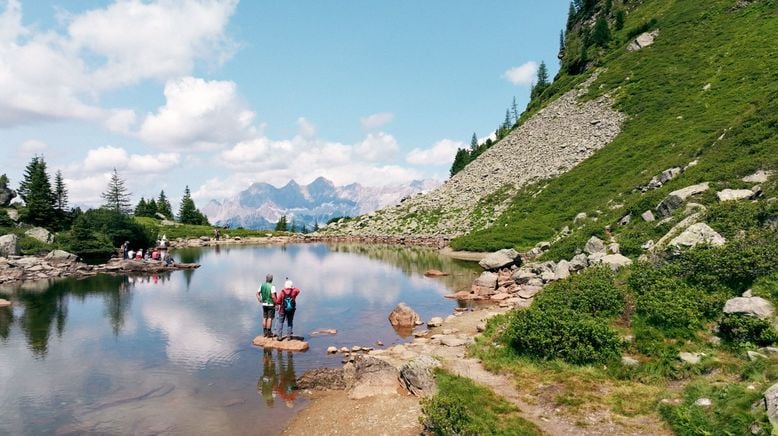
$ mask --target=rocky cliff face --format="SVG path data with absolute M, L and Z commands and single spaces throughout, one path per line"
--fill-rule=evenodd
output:
M 454 237 L 491 224 L 491 220 L 504 209 L 505 201 L 520 188 L 534 182 L 556 176 L 567 171 L 607 144 L 619 133 L 621 124 L 626 117 L 612 108 L 612 102 L 608 95 L 587 102 L 578 101 L 596 75 L 577 88 L 561 96 L 434 191 L 407 200 L 400 205 L 384 209 L 352 221 L 329 226 L 325 231 L 360 236 L 403 234 L 427 236 Z M 500 193 L 497 199 L 488 197 Z

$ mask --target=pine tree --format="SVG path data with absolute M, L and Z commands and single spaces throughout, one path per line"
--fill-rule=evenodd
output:
M 158 207 L 156 202 L 154 198 L 151 198 L 147 203 L 147 207 L 146 212 L 148 217 L 152 217 L 152 218 L 156 217 L 156 213 L 158 212 Z
M 172 208 L 170 203 L 167 199 L 163 189 L 160 193 L 156 203 L 157 203 L 157 212 L 163 215 L 169 219 L 173 218 Z
M 141 197 L 141 198 L 136 206 L 134 211 L 134 215 L 138 217 L 142 217 L 147 216 L 148 207 L 144 197 Z
M 314 223 L 313 230 L 311 231 L 316 232 L 320 229 L 320 228 L 318 224 L 318 220 L 316 219 Z
M 537 73 L 536 83 L 533 87 L 531 91 L 531 97 L 534 98 L 539 95 L 549 86 L 548 77 L 548 73 L 547 68 L 545 62 L 541 61 Z
M 597 20 L 595 24 L 592 36 L 592 42 L 596 45 L 602 47 L 606 47 L 611 38 L 611 36 L 607 21 L 605 17 L 601 15 Z
M 616 11 L 615 15 L 615 19 L 614 26 L 615 30 L 621 30 L 624 26 L 624 24 L 625 14 L 623 10 L 620 9 Z
M 571 31 L 574 25 L 575 24 L 577 11 L 575 6 L 573 2 L 571 2 L 569 6 L 569 8 L 567 20 L 566 29 L 568 32 Z
M 510 110 L 506 108 L 505 117 L 505 118 L 502 126 L 505 134 L 507 134 L 512 124 L 511 121 Z
M 513 123 L 514 124 L 519 121 L 518 120 L 520 115 L 519 113 L 518 106 L 516 101 L 516 97 L 514 95 L 511 108 L 511 112 Z
M 473 152 L 477 151 L 479 146 L 478 139 L 475 132 L 474 132 L 471 139 L 470 146 L 470 150 Z
M 52 190 L 48 174 L 46 172 L 46 165 L 42 156 L 35 156 L 27 166 L 21 183 L 18 192 L 19 196 L 25 203 L 26 208 L 22 219 L 26 222 L 37 226 L 50 227 L 55 227 L 56 223 L 55 200 L 55 196 Z
M 64 212 L 67 208 L 68 200 L 68 195 L 67 191 L 62 174 L 60 170 L 57 170 L 55 177 L 55 189 L 54 187 L 55 205 L 56 209 L 60 212 Z
M 203 225 L 207 225 L 209 224 L 207 219 L 196 207 L 191 195 L 190 189 L 187 184 L 179 210 L 179 221 L 184 224 Z
M 454 175 L 463 169 L 467 164 L 469 160 L 470 155 L 466 149 L 459 148 L 456 154 L 450 170 L 450 176 Z
M 565 35 L 564 30 L 560 30 L 559 41 L 559 50 L 560 56 L 563 52 L 564 54 L 565 46 Z
M 113 173 L 109 182 L 107 190 L 101 196 L 105 202 L 103 207 L 114 210 L 121 213 L 127 214 L 131 211 L 130 196 L 125 186 L 125 181 L 119 177 L 117 169 L 114 168 Z
M 286 215 L 285 215 L 280 218 L 279 219 L 275 227 L 275 231 L 286 231 L 288 230 L 287 219 Z
M 297 233 L 298 229 L 295 221 L 294 218 L 293 218 L 291 222 L 290 230 L 289 231 L 293 233 Z

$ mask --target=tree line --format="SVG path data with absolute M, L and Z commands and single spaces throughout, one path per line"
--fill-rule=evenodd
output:
M 44 157 L 36 154 L 26 166 L 17 191 L 24 205 L 18 208 L 18 220 L 23 225 L 41 227 L 57 233 L 57 246 L 84 257 L 100 257 L 110 255 L 125 241 L 138 248 L 149 248 L 155 244 L 158 236 L 156 229 L 139 223 L 132 216 L 172 220 L 177 218 L 173 215 L 171 205 L 163 189 L 157 198 L 146 199 L 142 197 L 133 210 L 130 204 L 131 194 L 125 186 L 125 181 L 114 168 L 106 189 L 101 195 L 103 203 L 100 207 L 83 211 L 79 207 L 69 208 L 68 190 L 61 172 L 57 170 L 52 184 Z M 187 185 L 178 211 L 177 221 L 183 224 L 209 225 L 207 217 L 197 209 L 191 195 L 190 189 Z M 16 225 L 5 209 L 0 209 L 0 227 L 12 230 Z M 10 181 L 4 173 L 0 178 L 0 188 L 7 189 Z

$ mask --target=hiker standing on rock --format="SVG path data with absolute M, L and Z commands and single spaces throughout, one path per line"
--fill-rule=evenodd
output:
M 287 278 L 284 284 L 284 289 L 278 295 L 276 301 L 280 308 L 279 313 L 279 319 L 278 336 L 279 340 L 284 340 L 283 331 L 284 322 L 286 321 L 288 326 L 288 338 L 292 339 L 293 333 L 293 320 L 296 309 L 296 299 L 300 292 L 299 288 L 295 288 L 292 281 Z
M 276 289 L 272 284 L 273 278 L 273 274 L 267 274 L 265 282 L 261 284 L 256 294 L 257 301 L 261 303 L 263 312 L 263 337 L 272 337 L 272 323 L 275 316 L 275 306 L 277 298 Z

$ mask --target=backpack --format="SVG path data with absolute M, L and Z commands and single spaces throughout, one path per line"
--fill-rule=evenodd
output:
M 284 312 L 290 312 L 296 310 L 296 302 L 293 296 L 294 291 L 290 289 L 288 294 L 284 288 L 282 295 L 283 296 L 282 301 L 282 305 Z
M 272 305 L 273 302 L 271 294 L 272 286 L 270 283 L 266 282 L 261 285 L 260 290 L 260 294 L 262 303 L 265 304 Z

